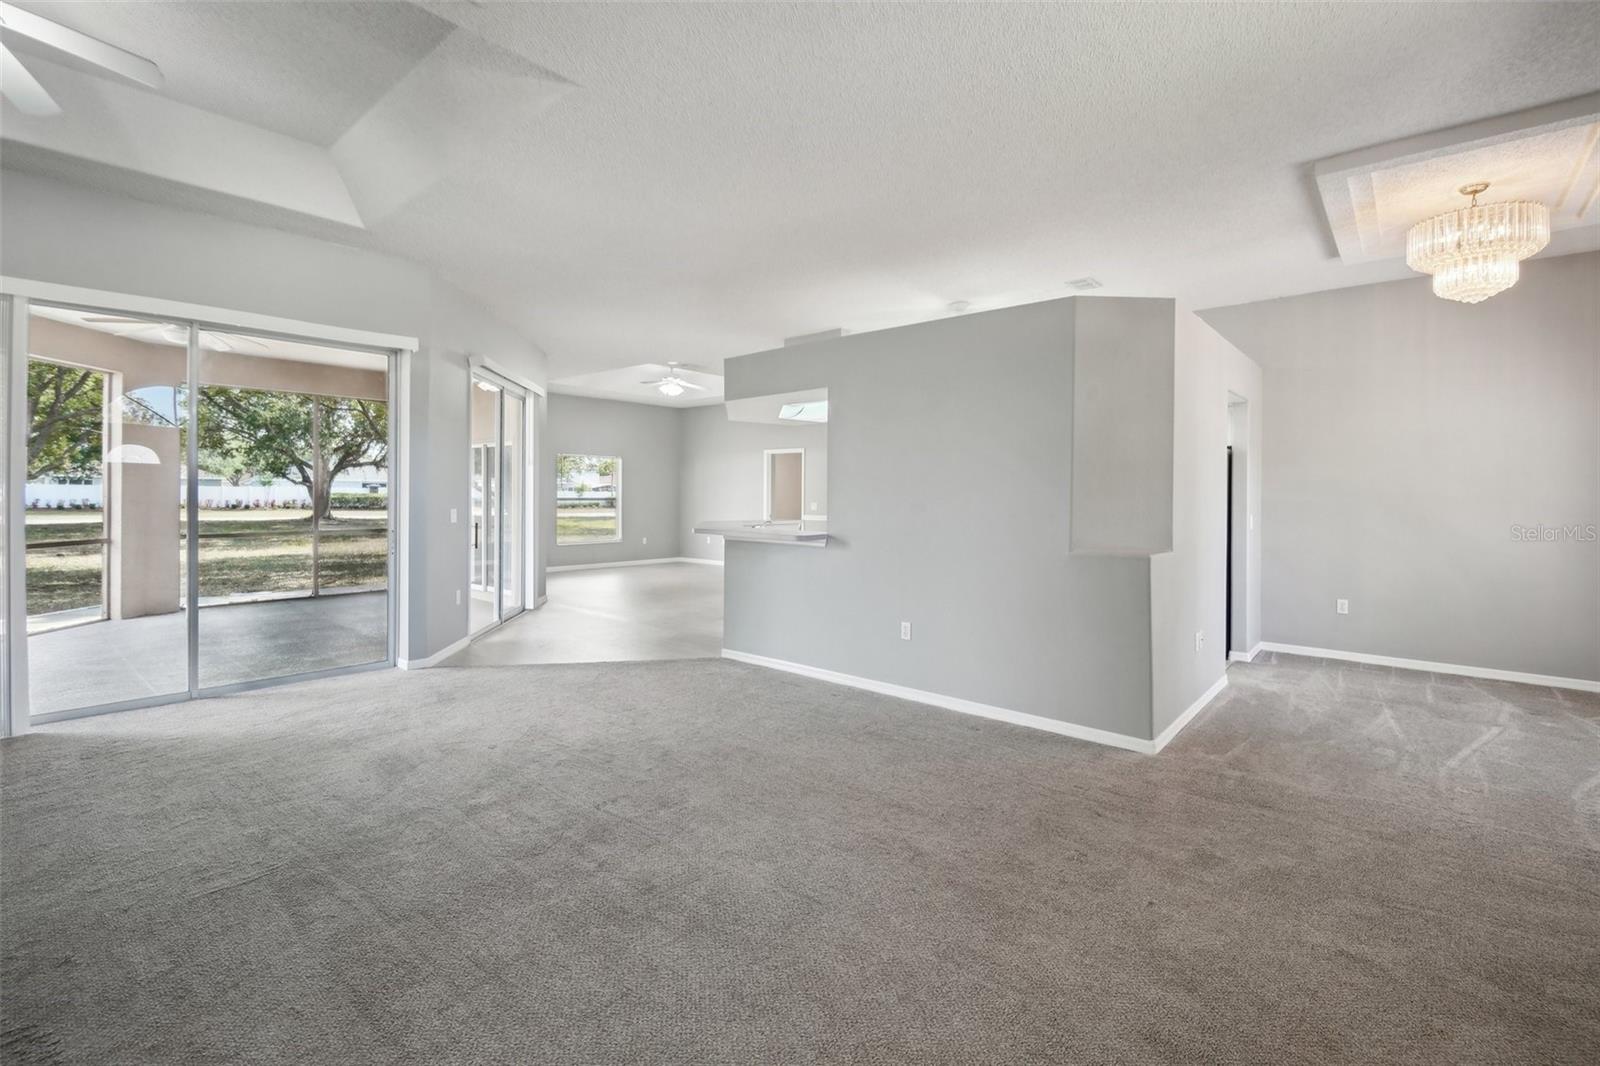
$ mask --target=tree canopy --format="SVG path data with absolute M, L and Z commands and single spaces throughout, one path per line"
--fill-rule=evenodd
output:
M 206 468 L 226 478 L 285 479 L 306 489 L 320 518 L 329 517 L 332 481 L 340 474 L 355 467 L 386 465 L 388 448 L 387 404 L 379 401 L 323 397 L 215 386 L 202 387 L 199 414 L 199 445 Z M 313 443 L 314 421 L 320 441 L 320 460 Z
M 103 374 L 95 371 L 29 359 L 27 384 L 29 416 L 27 476 L 30 480 L 41 477 L 88 477 L 99 473 L 102 459 L 104 388 Z

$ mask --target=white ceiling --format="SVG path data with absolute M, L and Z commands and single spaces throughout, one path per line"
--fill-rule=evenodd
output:
M 1392 259 L 1404 254 L 1406 235 L 1417 221 L 1460 208 L 1468 202 L 1458 190 L 1468 183 L 1486 183 L 1482 201 L 1529 200 L 1547 206 L 1552 232 L 1595 227 L 1600 218 L 1600 92 L 1550 105 L 1377 146 L 1315 164 L 1314 173 L 1335 242 L 1346 264 Z
M 150 59 L 160 67 L 165 80 L 164 96 L 323 146 L 331 144 L 453 29 L 452 24 L 418 7 L 405 3 L 344 1 L 327 3 L 281 2 L 51 2 L 12 0 L 17 6 Z M 16 51 L 58 58 L 60 54 L 18 38 Z
M 568 376 L 550 382 L 551 391 L 564 394 L 651 404 L 672 407 L 691 407 L 720 403 L 723 398 L 723 379 L 720 374 L 677 367 L 675 375 L 701 388 L 687 390 L 675 397 L 663 395 L 655 385 L 672 370 L 665 363 L 648 363 Z
M 708 364 L 828 328 L 870 329 L 933 317 L 958 300 L 975 310 L 1070 294 L 1066 280 L 1093 275 L 1106 295 L 1168 295 L 1202 308 L 1409 275 L 1397 258 L 1349 266 L 1338 258 L 1309 168 L 1317 159 L 1600 90 L 1600 4 L 1410 5 L 476 4 L 395 5 L 26 3 L 28 8 L 158 60 L 178 98 L 325 146 L 337 140 L 440 40 L 450 22 L 560 80 L 563 92 L 537 112 L 452 149 L 451 167 L 396 211 L 344 238 L 420 258 L 527 331 L 550 355 L 552 379 L 670 359 Z M 1600 247 L 1600 226 L 1562 232 L 1548 254 Z

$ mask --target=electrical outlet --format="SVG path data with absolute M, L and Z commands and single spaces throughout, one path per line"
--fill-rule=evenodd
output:
M 450 516 L 450 521 L 452 524 L 456 524 L 458 520 L 458 513 L 456 508 L 451 508 L 449 512 Z
M 641 544 L 648 544 L 648 537 L 641 537 Z
M 457 606 L 460 606 L 462 602 L 462 591 L 458 588 L 455 595 L 455 601 Z
M 815 512 L 819 509 L 817 501 L 812 501 L 810 504 L 810 511 Z
M 709 546 L 712 542 L 712 536 L 705 536 L 705 543 Z
M 1201 651 L 1204 645 L 1205 635 L 1203 631 L 1197 631 L 1194 635 L 1194 648 L 1196 652 Z
M 900 624 L 900 639 L 908 641 L 912 639 L 912 624 L 908 621 L 902 621 Z
M 1349 600 L 1340 598 L 1336 600 L 1336 613 L 1342 615 L 1349 615 Z

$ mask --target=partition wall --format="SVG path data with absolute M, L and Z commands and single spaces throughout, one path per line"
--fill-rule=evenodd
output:
M 0 295 L 4 342 L 3 411 L 7 457 L 0 537 L 6 654 L 0 657 L 9 733 L 24 715 L 34 723 L 237 690 L 329 673 L 394 663 L 397 486 L 391 476 L 396 351 L 209 320 Z

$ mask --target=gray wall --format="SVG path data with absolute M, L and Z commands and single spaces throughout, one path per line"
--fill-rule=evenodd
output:
M 1172 551 L 1151 556 L 1152 735 L 1159 735 L 1223 675 L 1227 664 L 1226 609 L 1229 404 L 1232 396 L 1245 398 L 1257 412 L 1261 409 L 1261 369 L 1194 314 L 1179 310 L 1175 320 L 1174 404 L 1170 442 Z M 1241 482 L 1248 498 L 1259 492 L 1261 447 L 1252 446 L 1260 430 L 1246 432 L 1239 459 L 1245 469 Z M 1259 569 L 1248 569 L 1241 584 L 1259 590 Z M 1235 609 L 1251 617 L 1248 592 Z M 1253 554 L 1247 550 L 1243 555 L 1248 566 Z M 1195 633 L 1203 634 L 1197 649 Z M 1248 529 L 1238 534 L 1251 540 Z
M 1075 303 L 1074 364 L 1072 407 L 1071 546 L 1074 551 L 1150 554 L 1171 550 L 1173 541 L 1174 328 L 1171 307 L 1165 315 L 1151 313 L 1151 300 L 1099 298 Z
M 399 644 L 401 658 L 425 658 L 466 634 L 466 609 L 454 600 L 467 581 L 468 524 L 449 522 L 449 507 L 467 514 L 467 357 L 488 357 L 510 372 L 542 386 L 546 359 L 535 345 L 417 265 L 398 258 L 291 233 L 123 197 L 7 170 L 0 174 L 0 273 L 23 278 L 193 303 L 336 326 L 418 337 L 422 350 L 401 362 L 402 452 L 396 465 L 402 488 L 402 518 L 408 533 L 407 555 L 401 563 L 407 588 Z
M 682 555 L 717 560 L 724 558 L 722 538 L 693 535 L 690 531 L 696 522 L 761 518 L 764 488 L 763 452 L 768 449 L 804 447 L 807 517 L 828 515 L 828 430 L 826 425 L 791 426 L 768 423 L 730 421 L 721 405 L 682 410 L 682 490 L 681 495 Z
M 680 500 L 681 411 L 661 406 L 552 394 L 548 399 L 549 421 L 549 452 L 546 467 L 553 500 L 555 455 L 566 453 L 613 455 L 621 457 L 621 542 L 615 543 L 551 547 L 550 566 L 594 564 L 678 556 L 681 541 Z
M 1524 262 L 1522 279 L 1514 288 L 1473 306 L 1437 299 L 1423 278 L 1206 311 L 1203 316 L 1263 367 L 1266 397 L 1264 486 L 1260 528 L 1264 550 L 1263 637 L 1266 641 L 1593 680 L 1600 679 L 1600 544 L 1592 539 L 1518 539 L 1514 527 L 1587 527 L 1600 521 L 1600 253 Z M 1338 597 L 1351 601 L 1347 617 L 1334 613 Z
M 737 542 L 727 545 L 724 641 L 726 647 L 1139 737 L 1151 736 L 1150 560 L 1068 553 L 1074 301 L 1061 300 L 847 337 L 727 361 L 729 399 L 824 387 L 830 391 L 829 546 L 819 550 Z M 899 639 L 900 621 L 913 622 L 913 641 Z M 1172 314 L 1170 301 L 1150 301 L 1152 313 Z

